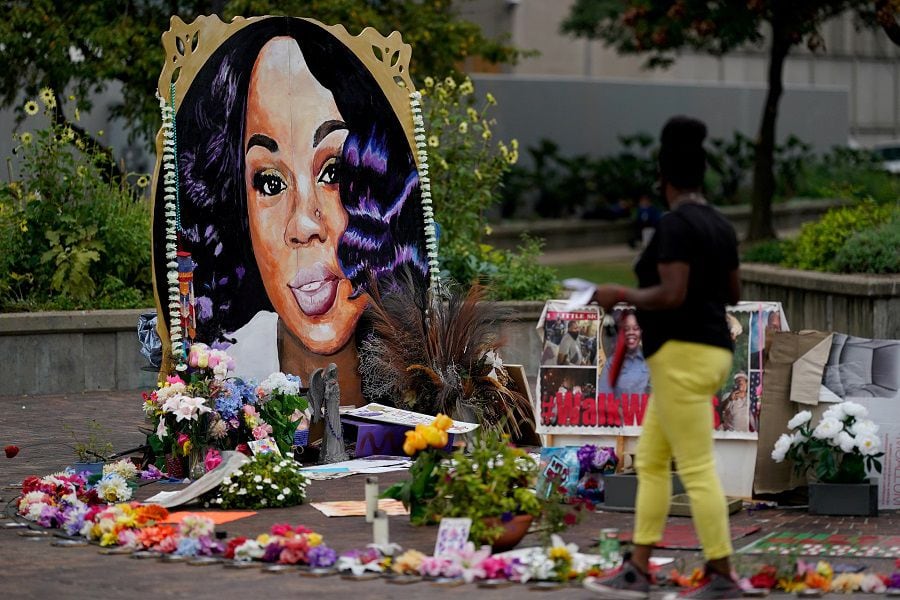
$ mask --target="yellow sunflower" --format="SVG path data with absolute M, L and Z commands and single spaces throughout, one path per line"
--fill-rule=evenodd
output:
M 55 95 L 52 89 L 48 87 L 45 87 L 40 90 L 39 94 L 40 98 L 48 108 L 51 104 L 55 105 L 56 100 Z
M 33 139 L 32 133 L 28 132 L 24 132 L 19 135 L 19 138 L 23 145 L 30 145 Z
M 25 103 L 24 108 L 25 112 L 29 115 L 33 115 L 37 114 L 39 108 L 37 103 L 33 100 L 29 100 L 29 101 Z
M 137 179 L 136 184 L 139 188 L 145 188 L 149 183 L 149 177 L 146 175 L 142 175 Z

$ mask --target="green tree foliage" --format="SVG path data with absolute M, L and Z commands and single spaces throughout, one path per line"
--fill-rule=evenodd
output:
M 3 17 L 0 21 L 0 43 L 6 67 L 0 73 L 0 107 L 12 107 L 22 96 L 34 97 L 42 87 L 76 95 L 80 111 L 90 109 L 90 92 L 99 92 L 114 81 L 121 84 L 123 101 L 110 109 L 113 117 L 123 119 L 133 140 L 142 135 L 150 144 L 159 128 L 159 109 L 154 93 L 164 57 L 159 36 L 169 28 L 170 17 L 177 15 L 189 23 L 201 14 L 220 14 L 225 18 L 271 14 L 312 17 L 328 24 L 343 23 L 353 35 L 370 25 L 386 35 L 398 29 L 413 48 L 413 75 L 454 72 L 466 57 L 479 57 L 491 63 L 513 62 L 522 54 L 501 40 L 487 39 L 476 24 L 461 19 L 449 0 L 402 1 L 358 0 L 239 0 L 224 1 L 92 0 L 65 3 L 51 0 L 14 0 L 4 3 Z M 87 144 L 104 147 L 59 110 L 51 115 L 60 123 L 65 123 Z
M 783 91 L 783 70 L 785 61 L 792 47 L 804 42 L 813 51 L 824 45 L 820 29 L 825 22 L 849 10 L 854 11 L 864 25 L 881 27 L 895 43 L 900 44 L 897 19 L 900 14 L 900 0 L 749 0 L 743 1 L 715 0 L 576 0 L 562 27 L 562 31 L 580 37 L 602 40 L 622 53 L 648 54 L 647 67 L 659 67 L 671 64 L 677 52 L 685 48 L 721 55 L 747 44 L 769 43 L 768 91 L 756 142 L 753 183 L 753 209 L 748 235 L 749 240 L 775 238 L 772 222 L 772 200 L 776 191 L 774 164 L 775 134 L 779 102 Z

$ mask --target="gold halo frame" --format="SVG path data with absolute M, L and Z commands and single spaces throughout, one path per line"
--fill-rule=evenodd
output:
M 411 46 L 403 42 L 401 34 L 396 30 L 386 37 L 371 27 L 367 27 L 357 36 L 351 36 L 343 25 L 325 25 L 313 19 L 298 18 L 316 25 L 330 33 L 356 55 L 373 77 L 385 95 L 405 133 L 411 154 L 420 170 L 421 166 L 415 144 L 410 94 L 415 90 L 409 74 L 409 63 L 411 56 Z M 165 55 L 165 62 L 158 81 L 158 95 L 171 105 L 171 83 L 175 84 L 175 112 L 179 109 L 182 100 L 202 67 L 223 42 L 244 28 L 256 22 L 271 18 L 297 18 L 278 16 L 236 17 L 229 23 L 222 22 L 216 15 L 198 17 L 192 23 L 185 23 L 180 17 L 172 16 L 170 23 L 170 29 L 161 36 Z M 156 277 L 156 265 L 152 264 L 154 294 L 158 318 L 157 328 L 163 351 L 160 378 L 172 371 L 171 342 L 164 318 L 164 306 L 168 306 L 168 299 L 160 298 Z M 157 155 L 152 182 L 153 211 L 156 211 L 157 186 L 159 185 L 163 151 L 163 132 L 160 128 L 155 142 Z M 153 262 L 157 261 L 155 253 L 151 252 Z

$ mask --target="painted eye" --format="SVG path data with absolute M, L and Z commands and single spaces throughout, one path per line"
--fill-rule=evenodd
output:
M 333 157 L 326 162 L 322 168 L 316 182 L 327 184 L 334 184 L 338 183 L 338 178 L 340 174 L 341 160 L 337 157 Z
M 271 169 L 258 172 L 253 176 L 253 187 L 261 194 L 267 196 L 274 196 L 279 194 L 287 188 L 287 184 L 278 171 Z

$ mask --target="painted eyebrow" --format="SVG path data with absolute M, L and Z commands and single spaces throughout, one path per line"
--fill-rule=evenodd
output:
M 346 123 L 340 120 L 326 120 L 316 130 L 313 137 L 313 148 L 317 147 L 326 136 L 337 130 L 348 129 L 348 127 Z
M 253 134 L 248 141 L 247 146 L 247 153 L 254 146 L 260 146 L 268 150 L 272 153 L 276 153 L 278 150 L 278 143 L 272 138 L 262 134 Z

